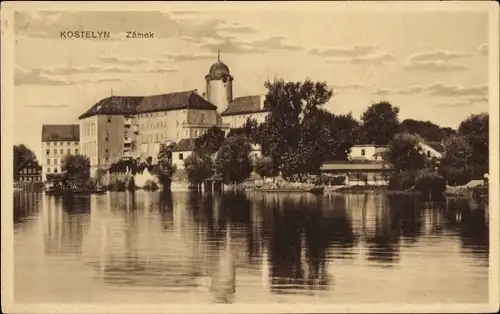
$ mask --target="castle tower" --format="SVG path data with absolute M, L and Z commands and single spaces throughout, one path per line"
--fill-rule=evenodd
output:
M 228 105 L 232 100 L 232 84 L 233 78 L 230 74 L 229 69 L 227 65 L 220 61 L 220 52 L 219 50 L 217 61 L 210 68 L 209 73 L 205 76 L 206 82 L 206 97 L 208 101 L 209 101 L 218 107 L 217 111 L 220 113 L 227 109 Z

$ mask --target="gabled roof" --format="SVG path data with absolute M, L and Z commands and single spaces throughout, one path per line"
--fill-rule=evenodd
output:
M 42 141 L 80 141 L 79 125 L 42 125 Z
M 181 139 L 177 145 L 171 150 L 175 152 L 189 151 L 193 151 L 195 147 L 195 139 L 193 138 L 188 138 L 186 139 Z
M 217 107 L 199 95 L 194 91 L 187 91 L 148 96 L 114 96 L 106 98 L 98 102 L 78 118 L 81 119 L 99 114 L 106 115 L 129 115 L 161 111 L 165 111 L 183 109 L 193 109 L 216 110 Z
M 426 145 L 427 145 L 433 149 L 440 153 L 444 153 L 445 149 L 444 145 L 443 145 L 439 142 L 428 142 L 426 141 L 422 143 Z
M 247 114 L 263 112 L 267 112 L 269 110 L 261 108 L 261 95 L 255 95 L 253 96 L 247 96 L 236 98 L 229 104 L 227 109 L 220 115 L 225 116 L 236 115 L 243 114 Z

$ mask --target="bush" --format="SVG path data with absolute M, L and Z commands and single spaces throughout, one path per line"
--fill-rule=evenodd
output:
M 421 193 L 424 198 L 432 200 L 436 199 L 441 198 L 446 189 L 446 181 L 444 177 L 438 173 L 430 169 L 424 169 L 419 172 L 415 180 L 415 189 Z
M 406 190 L 410 189 L 414 186 L 416 174 L 412 171 L 402 171 L 404 172 L 397 173 L 392 175 L 389 180 L 388 189 L 391 190 Z
M 155 181 L 151 180 L 147 180 L 144 185 L 143 188 L 143 190 L 150 191 L 155 191 L 159 189 L 159 185 Z

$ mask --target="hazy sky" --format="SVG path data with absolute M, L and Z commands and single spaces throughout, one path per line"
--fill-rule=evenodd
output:
M 15 16 L 16 41 L 15 50 L 15 143 L 25 143 L 39 155 L 41 147 L 41 124 L 78 123 L 77 117 L 100 99 L 110 96 L 112 90 L 114 95 L 148 95 L 195 89 L 204 92 L 204 77 L 217 57 L 217 49 L 221 49 L 221 60 L 226 63 L 235 79 L 233 83 L 235 97 L 263 93 L 265 80 L 282 77 L 286 80 L 304 80 L 307 76 L 313 80 L 326 81 L 333 89 L 335 94 L 326 108 L 335 113 L 352 112 L 356 119 L 372 103 L 385 100 L 400 108 L 400 117 L 428 120 L 443 126 L 457 127 L 460 121 L 471 114 L 488 110 L 488 13 L 426 12 L 356 13 L 315 11 L 293 12 L 248 11 L 242 12 L 137 12 L 17 12 Z M 60 31 L 110 31 L 111 39 L 61 39 Z M 132 30 L 154 33 L 154 39 L 127 39 L 125 33 Z

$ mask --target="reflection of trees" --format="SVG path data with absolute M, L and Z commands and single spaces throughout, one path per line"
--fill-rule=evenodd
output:
M 388 266 L 393 262 L 397 261 L 399 258 L 399 241 L 400 231 L 398 221 L 398 215 L 399 213 L 397 201 L 395 199 L 388 202 L 387 206 L 376 209 L 375 224 L 375 228 L 374 232 L 367 235 L 366 240 L 368 244 L 368 260 L 383 263 Z
M 327 249 L 332 245 L 340 249 L 352 247 L 353 243 L 353 235 L 349 220 L 345 214 L 345 204 L 343 209 L 329 211 L 331 204 L 323 209 L 323 201 L 321 197 L 290 197 L 282 194 L 282 196 L 266 197 L 263 205 L 267 214 L 264 224 L 268 243 L 271 283 L 273 292 L 278 293 L 286 292 L 292 289 L 325 289 L 330 283 L 330 279 L 327 273 Z
M 43 195 L 40 193 L 15 192 L 13 198 L 13 218 L 14 228 L 17 229 L 23 222 L 24 218 L 32 217 L 37 215 L 40 209 Z
M 489 225 L 486 216 L 486 209 L 484 204 L 478 204 L 473 201 L 465 199 L 452 199 L 450 198 L 444 206 L 446 206 L 445 214 L 447 227 L 459 233 L 461 243 L 463 248 L 473 252 L 477 256 L 487 260 L 489 256 Z
M 91 202 L 89 197 L 70 196 L 66 196 L 61 198 L 55 198 L 54 202 L 48 202 L 48 207 L 44 209 L 44 217 L 46 221 L 45 238 L 45 253 L 49 255 L 56 255 L 61 254 L 65 255 L 72 254 L 80 254 L 82 249 L 83 238 L 90 225 L 90 206 Z

